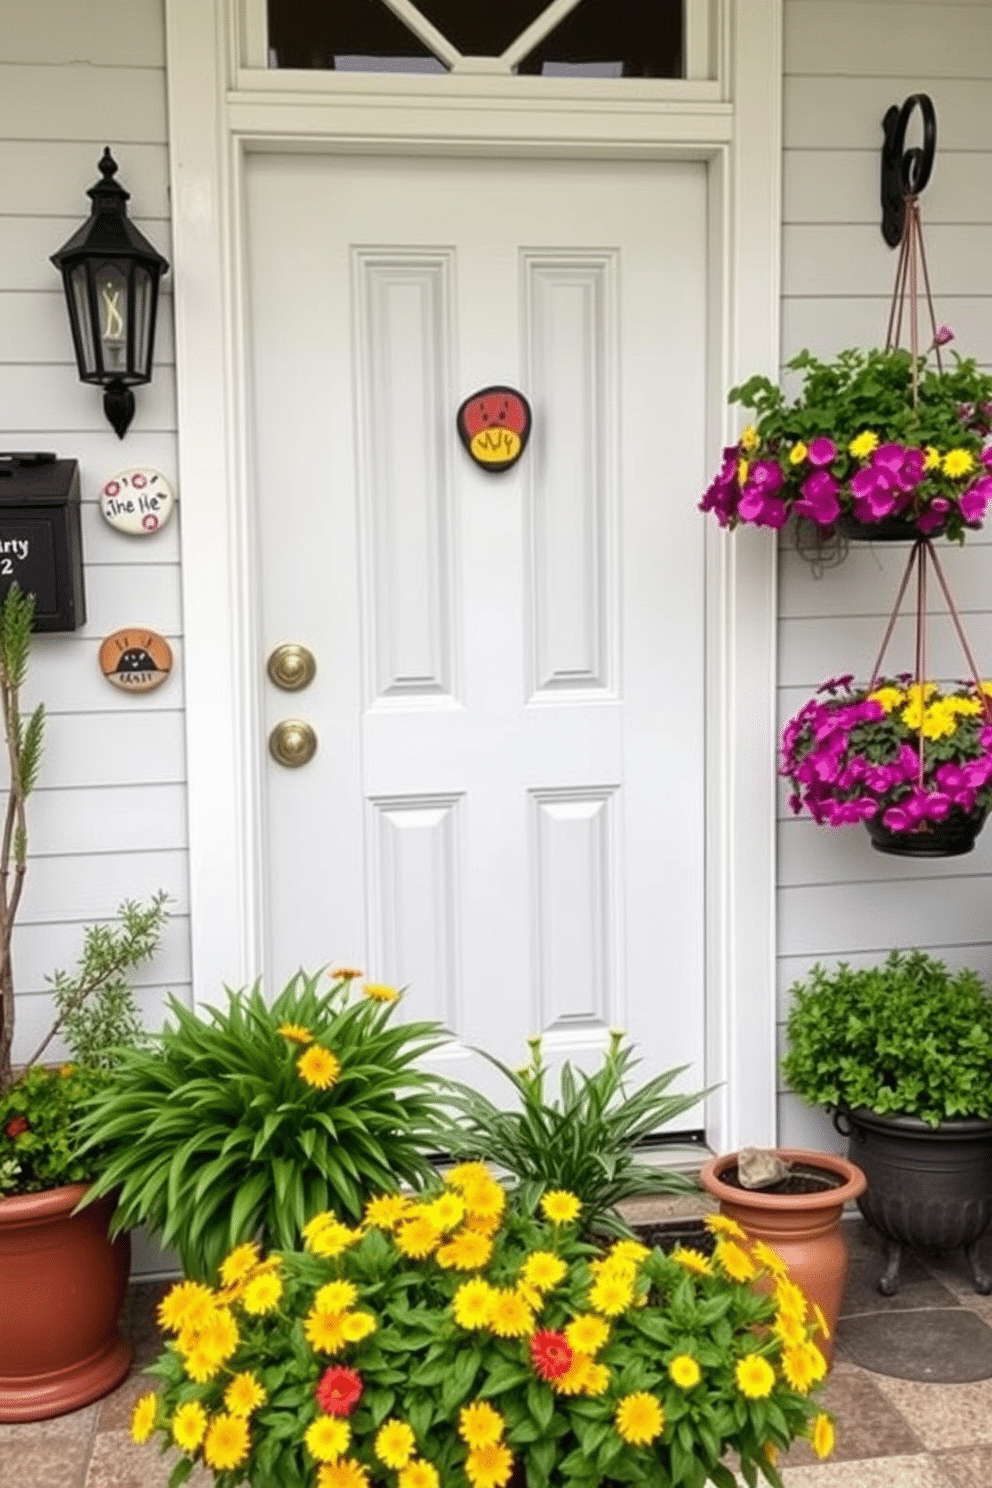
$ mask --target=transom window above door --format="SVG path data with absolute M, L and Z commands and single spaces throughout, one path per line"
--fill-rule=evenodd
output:
M 580 78 L 684 78 L 685 25 L 683 0 L 571 0 L 504 0 L 489 6 L 470 0 L 300 0 L 267 0 L 268 60 L 270 68 L 357 72 L 443 73 L 465 71 Z

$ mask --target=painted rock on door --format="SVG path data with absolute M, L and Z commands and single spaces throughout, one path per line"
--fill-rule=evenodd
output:
M 462 403 L 458 411 L 457 426 L 461 440 L 472 459 L 483 468 L 493 473 L 504 471 L 517 462 L 526 447 L 532 423 L 530 405 L 522 394 L 508 386 L 494 385 L 475 392 Z

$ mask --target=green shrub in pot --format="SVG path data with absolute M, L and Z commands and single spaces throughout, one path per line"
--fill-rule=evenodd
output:
M 790 989 L 791 1002 L 786 1025 L 788 1048 L 781 1067 L 790 1087 L 808 1104 L 850 1110 L 865 1108 L 879 1115 L 910 1115 L 936 1128 L 942 1121 L 966 1117 L 992 1119 L 992 1002 L 981 979 L 974 970 L 951 971 L 944 962 L 918 949 L 891 951 L 883 964 L 855 969 L 843 962 L 830 972 L 819 963 Z

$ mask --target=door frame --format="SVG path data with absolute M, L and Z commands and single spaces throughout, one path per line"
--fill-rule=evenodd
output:
M 782 0 L 751 0 L 747 8 L 723 0 L 717 5 L 718 79 L 673 87 L 484 77 L 444 78 L 313 80 L 287 73 L 284 85 L 243 68 L 239 0 L 165 0 L 179 443 L 192 977 L 197 1004 L 215 1003 L 225 987 L 254 982 L 263 963 L 263 741 L 256 606 L 258 552 L 252 528 L 245 323 L 244 172 L 251 150 L 321 149 L 348 152 L 498 154 L 706 161 L 710 223 L 707 427 L 708 464 L 714 467 L 732 429 L 724 389 L 755 369 L 776 373 L 779 352 Z M 747 1144 L 770 1145 L 776 1140 L 775 778 L 776 568 L 774 536 L 742 530 L 730 537 L 706 523 L 706 954 L 707 1137 L 718 1151 Z

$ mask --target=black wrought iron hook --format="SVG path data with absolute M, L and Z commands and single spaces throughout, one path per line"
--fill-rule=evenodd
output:
M 936 145 L 936 117 L 932 101 L 928 95 L 920 93 L 908 96 L 901 107 L 894 105 L 887 110 L 882 125 L 885 137 L 882 149 L 881 175 L 882 235 L 891 248 L 898 246 L 903 234 L 906 195 L 917 196 L 925 189 L 931 175 Z M 920 110 L 923 128 L 922 145 L 905 149 L 905 136 L 910 117 L 917 106 Z

